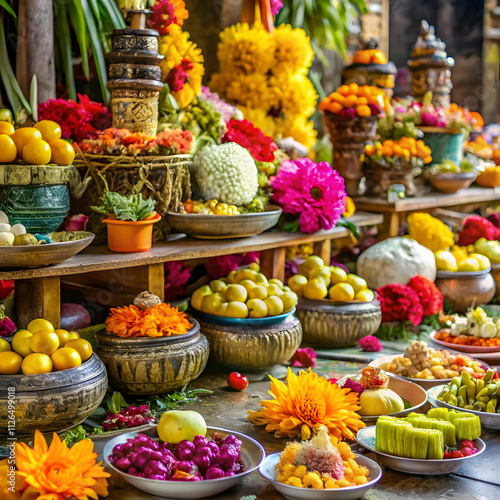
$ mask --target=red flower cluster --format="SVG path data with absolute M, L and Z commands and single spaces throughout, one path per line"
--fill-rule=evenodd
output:
M 378 338 L 372 335 L 368 335 L 363 337 L 359 340 L 359 345 L 363 351 L 370 352 L 377 352 L 381 351 L 383 347 Z
M 46 119 L 55 121 L 60 125 L 62 132 L 62 138 L 68 139 L 69 138 L 79 141 L 91 136 L 97 131 L 107 128 L 111 125 L 111 114 L 106 107 L 101 104 L 92 101 L 85 95 L 78 94 L 80 104 L 70 99 L 66 100 L 62 99 L 50 99 L 46 102 L 39 105 L 38 114 L 40 120 Z
M 239 120 L 231 119 L 227 124 L 227 131 L 223 138 L 222 142 L 235 142 L 249 151 L 254 160 L 265 162 L 274 162 L 274 152 L 279 148 L 270 136 L 265 136 L 261 130 L 253 125 L 249 120 Z
M 298 348 L 298 349 L 290 361 L 292 367 L 314 367 L 316 364 L 316 359 L 317 355 L 315 351 L 310 347 L 304 348 Z
M 2 300 L 9 296 L 14 290 L 14 280 L 0 280 L 0 300 Z
M 160 35 L 167 35 L 169 31 L 169 27 L 171 24 L 176 22 L 175 11 L 174 7 L 169 0 L 161 0 L 156 2 L 152 9 L 153 13 L 151 17 L 151 23 L 152 27 L 158 31 Z
M 459 235 L 458 245 L 462 246 L 466 246 L 470 244 L 474 244 L 477 240 L 483 237 L 491 241 L 500 239 L 500 229 L 492 222 L 487 219 L 480 216 L 471 216 L 464 220 L 463 228 Z
M 172 129 L 167 129 L 157 134 L 157 141 L 160 146 L 169 150 L 184 154 L 189 153 L 194 139 L 194 135 L 190 130 Z
M 164 301 L 173 301 L 186 296 L 185 286 L 191 277 L 192 270 L 191 266 L 186 268 L 183 261 L 175 261 L 171 262 L 164 263 L 165 277 L 165 292 Z
M 188 58 L 183 58 L 181 64 L 177 65 L 171 70 L 167 76 L 166 81 L 168 85 L 171 92 L 178 92 L 182 90 L 186 82 L 189 78 L 189 72 L 194 68 L 194 64 Z
M 381 306 L 383 322 L 402 321 L 409 321 L 414 325 L 420 324 L 424 315 L 434 314 L 442 310 L 443 304 L 443 296 L 433 282 L 421 275 L 415 275 L 407 285 L 396 283 L 387 285 L 376 289 Z

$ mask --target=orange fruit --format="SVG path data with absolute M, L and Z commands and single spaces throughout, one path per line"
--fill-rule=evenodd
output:
M 4 164 L 13 162 L 17 156 L 17 149 L 15 143 L 9 135 L 2 133 L 0 136 L 0 163 Z M 6 123 L 5 121 L 1 123 Z
M 54 333 L 58 336 L 59 342 L 59 347 L 64 347 L 66 343 L 70 340 L 70 333 L 65 330 L 61 329 L 57 329 Z
M 11 137 L 15 144 L 17 149 L 18 158 L 22 157 L 22 153 L 24 148 L 29 141 L 33 139 L 43 139 L 40 131 L 33 127 L 25 127 L 17 129 Z
M 387 62 L 388 62 L 386 57 L 381 51 L 377 50 L 376 52 L 371 55 L 371 63 L 382 64 L 387 64 Z
M 344 107 L 348 108 L 355 107 L 357 104 L 358 99 L 356 95 L 350 95 L 346 97 L 344 101 Z
M 26 375 L 50 373 L 53 367 L 51 358 L 47 355 L 42 353 L 33 353 L 24 358 L 21 367 L 22 372 Z
M 82 363 L 83 362 L 90 358 L 92 354 L 92 347 L 90 343 L 84 339 L 81 338 L 77 339 L 71 340 L 64 346 L 76 350 L 80 355 Z
M 42 139 L 48 142 L 61 138 L 61 128 L 58 123 L 51 120 L 42 120 L 33 126 L 40 131 L 42 135 Z
M 73 147 L 70 143 L 65 140 L 61 139 L 55 139 L 48 142 L 51 149 L 51 162 L 60 165 L 70 165 L 73 163 L 75 156 L 75 151 Z
M 12 124 L 8 122 L 4 121 L 0 121 L 0 134 L 4 134 L 11 135 L 15 132 L 15 130 Z
M 79 353 L 74 349 L 67 347 L 62 348 L 58 349 L 52 354 L 51 358 L 53 365 L 53 371 L 59 371 L 64 370 L 80 366 L 82 361 Z
M 354 54 L 352 63 L 357 64 L 370 64 L 371 54 L 369 50 L 359 50 Z
M 47 330 L 41 330 L 32 335 L 30 342 L 30 347 L 33 352 L 46 354 L 50 356 L 59 346 L 59 339 L 57 335 L 53 331 Z
M 5 375 L 13 375 L 18 373 L 21 367 L 23 359 L 20 355 L 15 352 L 11 351 L 6 351 L 4 352 L 0 352 L 0 374 Z
M 14 336 L 11 343 L 11 346 L 14 351 L 23 357 L 27 356 L 33 352 L 29 347 L 30 341 L 33 335 L 30 331 L 26 330 L 19 330 Z
M 42 139 L 32 139 L 24 146 L 22 154 L 22 158 L 25 163 L 32 165 L 45 165 L 49 163 L 51 158 L 51 151 L 50 147 L 48 143 Z
M 27 330 L 33 334 L 40 330 L 49 330 L 53 332 L 54 332 L 54 328 L 53 326 L 49 321 L 42 318 L 38 318 L 38 319 L 33 320 L 28 324 L 27 329 Z

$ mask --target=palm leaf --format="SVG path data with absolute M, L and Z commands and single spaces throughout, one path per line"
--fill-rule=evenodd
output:
M 12 16 L 17 19 L 17 17 L 15 13 L 8 2 L 6 1 L 8 0 L 0 0 L 0 7 L 2 7 Z
M 115 29 L 122 29 L 126 27 L 126 25 L 122 15 L 116 4 L 114 0 L 100 0 L 100 2 L 108 14 L 110 18 Z
M 74 77 L 72 55 L 71 39 L 68 21 L 66 6 L 64 3 L 60 3 L 58 7 L 55 11 L 55 18 L 56 36 L 61 57 L 64 74 L 69 97 L 74 100 L 77 98 Z
M 80 52 L 82 59 L 82 69 L 87 81 L 90 77 L 87 34 L 86 23 L 85 16 L 81 4 L 78 0 L 74 0 L 68 4 L 67 9 L 71 23 L 73 28 L 80 48 Z
M 0 77 L 4 85 L 5 90 L 10 103 L 15 115 L 21 110 L 22 106 L 19 98 L 13 87 L 14 83 L 16 79 L 9 60 L 7 49 L 3 22 L 0 22 L 0 65 L 3 69 L 0 73 Z

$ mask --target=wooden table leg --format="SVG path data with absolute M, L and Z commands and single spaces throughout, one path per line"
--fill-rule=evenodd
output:
M 60 325 L 60 278 L 57 276 L 21 280 L 16 280 L 15 285 L 15 303 L 18 328 L 25 328 L 31 320 L 38 318 L 43 318 L 51 322 L 56 330 Z
M 384 219 L 382 225 L 379 225 L 379 232 L 378 239 L 381 240 L 389 238 L 398 236 L 400 227 L 400 218 L 401 214 L 396 212 L 386 212 L 382 215 Z
M 165 275 L 164 266 L 162 262 L 157 264 L 152 264 L 148 265 L 148 291 L 156 295 L 163 300 L 165 295 Z
M 331 240 L 327 240 L 323 241 L 314 243 L 314 255 L 319 256 L 324 262 L 326 266 L 330 265 L 331 257 Z
M 262 251 L 260 257 L 260 262 L 261 272 L 268 278 L 274 278 L 283 281 L 285 276 L 285 271 L 286 251 L 285 247 Z

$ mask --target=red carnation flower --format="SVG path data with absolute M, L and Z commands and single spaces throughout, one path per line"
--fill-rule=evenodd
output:
M 296 367 L 314 367 L 316 364 L 316 359 L 317 355 L 315 351 L 310 347 L 304 348 L 298 348 L 296 352 L 290 361 L 291 362 L 291 366 Z
M 465 219 L 462 231 L 459 234 L 458 244 L 461 246 L 466 246 L 470 244 L 474 244 L 477 240 L 483 237 L 491 241 L 498 239 L 500 239 L 500 230 L 490 221 L 480 216 L 472 216 Z
M 423 314 L 423 307 L 416 292 L 409 286 L 396 283 L 381 287 L 376 290 L 382 310 L 382 322 L 401 321 L 403 322 L 409 320 L 413 325 L 417 325 L 421 323 Z
M 427 316 L 438 313 L 443 310 L 443 295 L 433 281 L 421 275 L 413 276 L 407 286 L 411 287 L 415 291 L 418 296 L 423 309 L 423 314 Z

